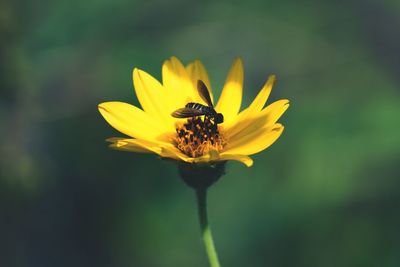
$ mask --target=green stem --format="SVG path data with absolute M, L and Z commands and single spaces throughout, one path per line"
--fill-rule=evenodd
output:
M 211 230 L 208 222 L 207 211 L 207 199 L 206 201 L 207 190 L 206 188 L 196 189 L 198 209 L 199 218 L 203 241 L 205 246 L 209 261 L 211 267 L 221 267 L 219 262 L 217 253 L 214 244 Z

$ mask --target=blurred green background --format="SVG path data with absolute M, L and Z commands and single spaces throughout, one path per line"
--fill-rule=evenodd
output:
M 143 69 L 160 79 L 162 62 L 174 54 L 186 63 L 198 58 L 206 65 L 218 96 L 233 58 L 241 55 L 245 66 L 244 106 L 250 103 L 271 72 L 277 74 L 278 80 L 270 101 L 283 98 L 291 99 L 291 107 L 280 121 L 286 126 L 284 134 L 271 148 L 255 156 L 255 165 L 249 169 L 236 162 L 228 163 L 226 175 L 209 192 L 209 211 L 222 265 L 231 267 L 308 266 L 400 266 L 400 51 L 400 1 L 307 1 L 300 4 L 290 1 L 138 1 L 116 0 L 56 1 L 2 0 L 0 4 L 0 256 L 0 267 L 117 266 L 172 267 L 181 266 L 200 267 L 208 264 L 200 238 L 193 192 L 179 180 L 175 165 L 154 156 L 109 150 L 103 139 L 120 135 L 106 123 L 97 111 L 97 104 L 104 101 L 118 100 L 138 104 L 132 89 L 131 72 L 134 66 Z

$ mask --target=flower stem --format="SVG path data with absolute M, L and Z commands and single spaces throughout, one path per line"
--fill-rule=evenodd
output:
M 207 211 L 207 188 L 200 188 L 196 190 L 198 207 L 198 211 L 200 226 L 201 228 L 203 241 L 205 246 L 209 261 L 211 267 L 221 267 L 219 262 L 217 253 L 214 244 L 211 230 L 208 222 Z

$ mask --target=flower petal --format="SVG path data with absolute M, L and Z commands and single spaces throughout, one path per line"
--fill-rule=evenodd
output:
M 256 97 L 247 109 L 240 113 L 250 113 L 257 112 L 261 111 L 265 104 L 271 92 L 273 86 L 276 80 L 276 76 L 274 75 L 270 75 L 267 81 Z
M 272 126 L 259 129 L 247 135 L 244 135 L 237 139 L 233 142 L 229 142 L 226 147 L 224 153 L 229 154 L 251 155 L 259 152 L 267 148 L 275 142 L 280 136 L 284 129 L 283 125 L 279 124 L 276 124 Z
M 141 153 L 153 153 L 165 158 L 172 158 L 172 159 L 184 161 L 188 163 L 203 163 L 220 161 L 235 160 L 244 163 L 247 167 L 251 167 L 254 161 L 249 157 L 245 155 L 232 154 L 226 153 L 220 154 L 216 151 L 211 151 L 205 155 L 201 157 L 196 158 L 192 158 L 188 157 L 181 152 L 170 144 L 159 142 L 138 139 L 122 138 L 114 137 L 106 140 L 106 141 L 111 142 L 110 147 L 114 149 L 118 150 Z
M 219 161 L 219 152 L 216 150 L 212 150 L 210 151 L 204 155 L 196 158 L 192 158 L 194 163 L 206 163 L 215 161 Z
M 212 101 L 213 103 L 213 95 L 211 86 L 207 72 L 205 68 L 202 63 L 198 60 L 196 60 L 188 65 L 187 65 L 186 69 L 192 81 L 194 89 L 195 88 L 197 88 L 197 84 L 198 80 L 202 80 L 204 82 L 208 89 Z M 199 103 L 207 104 L 205 103 L 200 98 L 201 102 Z
M 230 127 L 225 128 L 224 132 L 227 139 L 231 142 L 235 139 L 250 134 L 258 129 L 273 125 L 282 115 L 286 111 L 289 106 L 289 102 L 287 99 L 279 100 L 269 105 L 257 114 L 251 113 L 253 114 L 243 117 Z
M 272 87 L 276 79 L 276 75 L 270 75 L 267 81 L 256 97 L 253 101 L 249 106 L 249 107 L 239 113 L 236 119 L 231 121 L 224 124 L 224 127 L 229 128 L 236 124 L 242 124 L 246 122 L 252 116 L 262 110 L 269 96 L 272 89 Z
M 245 155 L 236 154 L 232 154 L 224 152 L 225 153 L 220 153 L 216 150 L 213 150 L 200 157 L 194 158 L 189 158 L 193 160 L 193 163 L 211 163 L 221 161 L 234 160 L 239 161 L 243 163 L 248 167 L 251 167 L 253 163 L 253 160 L 249 157 Z
M 186 103 L 198 101 L 199 98 L 197 92 L 193 86 L 192 80 L 190 78 L 185 68 L 181 62 L 175 57 L 171 57 L 170 59 L 165 61 L 162 68 L 162 74 L 163 84 L 167 89 L 170 96 L 174 99 L 173 104 L 173 108 L 175 109 L 183 107 Z
M 157 154 L 162 157 L 167 158 L 171 158 L 176 160 L 180 160 L 188 162 L 193 162 L 193 159 L 185 155 L 181 151 L 171 144 L 166 142 L 161 142 L 153 140 L 152 141 L 140 139 L 120 138 L 111 138 L 106 141 L 112 142 L 111 147 L 120 150 L 145 153 L 153 153 Z
M 221 153 L 220 156 L 219 160 L 223 161 L 226 160 L 235 160 L 241 162 L 247 166 L 247 167 L 251 167 L 253 164 L 253 160 L 249 157 L 245 155 L 235 154 L 225 153 Z
M 173 130 L 173 120 L 170 114 L 172 111 L 168 104 L 174 101 L 170 99 L 165 88 L 160 84 L 157 80 L 147 73 L 141 70 L 135 68 L 133 71 L 133 80 L 136 94 L 139 101 L 144 111 L 152 116 L 160 119 L 160 121 Z
M 162 124 L 157 120 L 147 114 L 142 110 L 132 105 L 122 102 L 106 102 L 99 104 L 98 108 L 101 114 L 108 123 L 117 130 L 129 136 L 136 138 L 140 138 L 148 140 L 155 138 L 164 133 L 165 129 L 161 128 Z
M 216 107 L 216 110 L 224 115 L 225 122 L 228 122 L 234 118 L 235 118 L 238 113 L 240 109 L 242 98 L 243 82 L 244 76 L 243 65 L 241 59 L 237 58 L 234 62 L 230 70 L 224 85 L 224 87 Z
M 124 151 L 142 153 L 157 153 L 145 145 L 142 145 L 138 143 L 132 143 L 124 141 L 129 139 L 124 138 L 110 138 L 105 141 L 111 142 L 112 143 L 108 146 L 111 148 Z M 131 139 L 134 140 L 140 140 L 138 139 Z

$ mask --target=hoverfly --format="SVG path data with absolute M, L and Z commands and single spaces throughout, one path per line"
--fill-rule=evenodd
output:
M 205 115 L 206 116 L 213 120 L 215 124 L 223 123 L 224 119 L 222 114 L 216 112 L 213 105 L 210 97 L 209 92 L 206 86 L 202 80 L 198 80 L 197 85 L 197 89 L 200 96 L 207 104 L 207 106 L 197 103 L 191 102 L 186 104 L 184 108 L 177 109 L 170 115 L 176 118 L 187 118 Z

